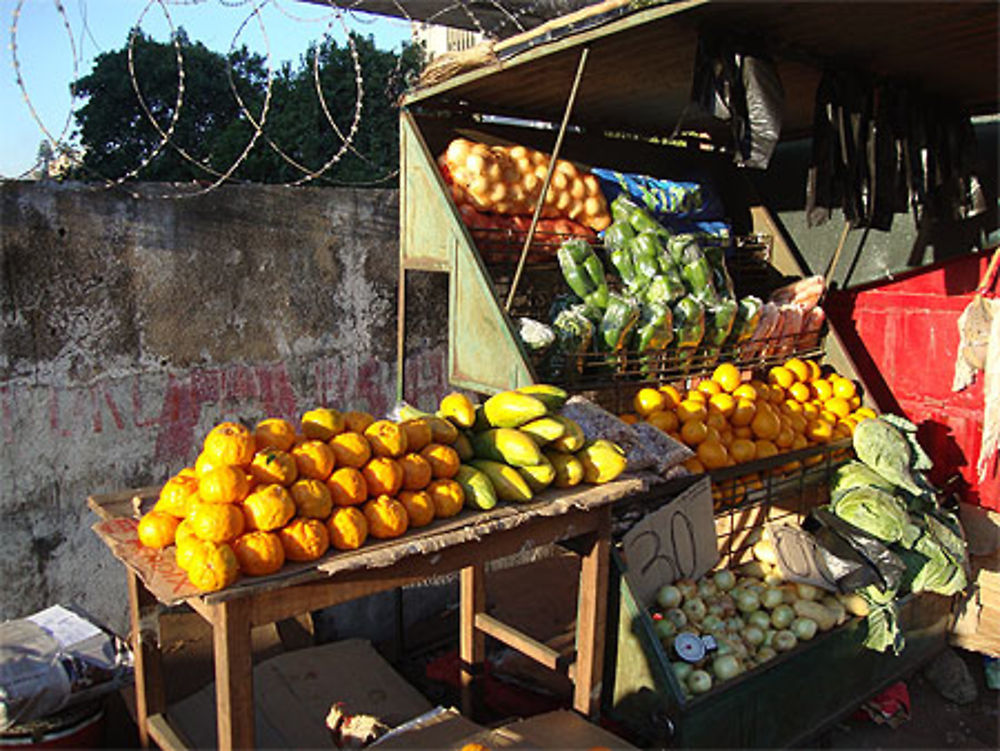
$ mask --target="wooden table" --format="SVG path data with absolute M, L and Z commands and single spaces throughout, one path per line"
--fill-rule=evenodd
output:
M 437 522 L 425 530 L 349 553 L 334 553 L 313 566 L 287 567 L 276 576 L 241 580 L 240 585 L 216 593 L 180 597 L 212 626 L 216 690 L 218 745 L 222 749 L 254 747 L 251 629 L 359 598 L 460 571 L 460 671 L 463 711 L 471 715 L 485 659 L 485 636 L 490 636 L 548 667 L 566 670 L 574 684 L 574 709 L 589 717 L 598 709 L 603 662 L 610 539 L 610 512 L 613 501 L 643 490 L 643 483 L 635 478 L 581 490 L 547 491 L 535 502 L 521 506 L 506 505 L 487 512 L 463 512 L 462 518 Z M 173 558 L 170 550 L 152 566 L 140 556 L 151 551 L 128 541 L 128 529 L 134 525 L 135 510 L 148 506 L 157 491 L 149 489 L 87 499 L 91 507 L 104 521 L 94 527 L 127 569 L 135 668 L 137 722 L 142 746 L 147 747 L 151 739 L 163 748 L 186 747 L 168 723 L 158 634 L 158 604 L 180 601 L 160 580 Z M 581 556 L 575 660 L 567 666 L 557 651 L 486 614 L 485 563 L 555 542 L 565 542 Z M 123 544 L 114 543 L 105 533 L 116 524 Z M 394 560 L 387 565 L 369 566 L 373 556 Z

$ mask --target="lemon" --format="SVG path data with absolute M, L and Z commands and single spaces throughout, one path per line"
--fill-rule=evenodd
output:
M 798 382 L 791 385 L 787 391 L 788 392 L 788 396 L 796 402 L 801 403 L 809 401 L 811 395 L 809 386 L 806 383 Z
M 721 413 L 727 419 L 732 415 L 735 409 L 737 401 L 730 393 L 722 393 L 712 396 L 709 400 L 709 407 L 710 413 L 713 409 Z
M 834 414 L 838 418 L 842 418 L 846 417 L 851 413 L 851 409 L 850 405 L 846 399 L 841 397 L 834 397 L 826 402 L 825 405 L 826 410 Z
M 815 398 L 823 402 L 825 402 L 833 396 L 833 387 L 830 382 L 824 379 L 819 379 L 812 382 L 812 392 Z
M 776 366 L 771 368 L 768 374 L 768 381 L 769 385 L 777 385 L 784 389 L 786 389 L 796 381 L 794 374 L 789 370 L 782 366 Z
M 660 386 L 658 390 L 667 398 L 667 408 L 675 408 L 682 400 L 682 396 L 678 389 L 672 385 L 668 384 L 665 384 Z
M 676 410 L 676 414 L 681 423 L 685 423 L 693 420 L 704 421 L 707 416 L 707 410 L 704 404 L 694 400 L 686 399 L 679 404 Z
M 739 369 L 731 363 L 723 363 L 716 367 L 712 375 L 712 380 L 720 385 L 725 392 L 732 393 L 740 386 L 742 378 Z
M 633 399 L 633 408 L 640 416 L 645 417 L 656 411 L 665 409 L 667 406 L 667 397 L 664 393 L 657 389 L 646 387 L 639 390 L 635 395 Z
M 798 382 L 804 382 L 808 380 L 811 373 L 810 369 L 804 361 L 798 358 L 792 358 L 784 363 L 784 368 L 791 372 Z
M 710 397 L 711 396 L 723 393 L 722 386 L 713 380 L 702 380 L 696 385 L 696 390 Z
M 746 383 L 739 386 L 732 392 L 732 396 L 737 399 L 742 398 L 754 401 L 758 398 L 758 392 L 756 388 L 750 384 Z

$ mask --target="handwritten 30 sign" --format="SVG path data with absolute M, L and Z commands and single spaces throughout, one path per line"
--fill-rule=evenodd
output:
M 624 536 L 623 547 L 628 569 L 626 576 L 636 599 L 645 606 L 652 602 L 659 587 L 682 578 L 696 579 L 711 569 L 719 559 L 712 505 L 711 485 L 708 477 L 704 477 L 661 508 L 643 518 Z

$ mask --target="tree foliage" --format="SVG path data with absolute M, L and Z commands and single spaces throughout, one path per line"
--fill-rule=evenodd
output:
M 319 184 L 376 182 L 392 174 L 398 163 L 398 100 L 411 76 L 418 72 L 423 58 L 419 46 L 406 46 L 400 54 L 378 49 L 371 38 L 353 34 L 349 45 L 327 38 L 311 46 L 295 65 L 287 64 L 274 71 L 268 92 L 266 59 L 241 47 L 224 56 L 189 40 L 182 28 L 174 39 L 181 52 L 183 76 L 179 77 L 176 44 L 157 42 L 137 30 L 131 43 L 135 78 L 129 74 L 129 44 L 98 57 L 91 72 L 74 83 L 74 93 L 85 101 L 75 112 L 77 133 L 84 155 L 78 179 L 112 179 L 134 173 L 138 179 L 154 181 L 215 181 L 226 173 L 231 179 L 267 183 L 291 183 L 323 169 Z M 179 115 L 177 108 L 179 81 L 184 85 Z M 323 170 L 337 155 L 336 163 Z

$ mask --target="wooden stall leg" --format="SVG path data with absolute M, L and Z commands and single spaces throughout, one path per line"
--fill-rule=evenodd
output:
M 461 696 L 463 713 L 470 718 L 477 716 L 477 684 L 485 665 L 485 635 L 475 627 L 476 614 L 485 612 L 486 601 L 485 592 L 485 572 L 483 564 L 475 564 L 461 569 L 460 580 L 460 645 L 459 649 Z
M 254 744 L 255 719 L 252 676 L 252 656 L 249 600 L 242 598 L 222 602 L 215 606 L 212 622 L 216 688 L 216 701 L 218 742 L 217 747 L 222 750 L 253 748 Z
M 166 705 L 160 646 L 158 642 L 157 601 L 132 569 L 126 567 L 130 610 L 130 627 L 133 652 L 137 726 L 141 748 L 150 748 L 149 717 L 164 712 Z
M 574 709 L 587 717 L 595 716 L 598 710 L 602 680 L 608 587 L 610 539 L 610 507 L 605 507 L 599 511 L 600 517 L 599 526 L 590 549 L 582 558 L 579 582 L 576 646 L 577 655 L 574 678 Z

